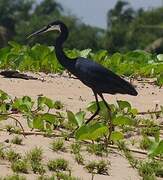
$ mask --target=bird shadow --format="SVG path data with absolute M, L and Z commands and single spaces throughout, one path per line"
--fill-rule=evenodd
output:
M 38 80 L 38 78 L 24 74 L 17 71 L 11 70 L 3 70 L 5 71 L 1 71 L 0 74 L 2 76 L 5 78 L 15 78 L 27 80 Z

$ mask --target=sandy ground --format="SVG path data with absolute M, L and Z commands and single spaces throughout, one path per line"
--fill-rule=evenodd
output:
M 49 75 L 45 75 L 41 74 L 36 76 L 44 78 L 44 82 L 37 80 L 33 80 L 11 79 L 0 77 L 0 89 L 1 89 L 9 94 L 13 97 L 20 97 L 26 95 L 36 98 L 38 95 L 42 94 L 46 96 L 55 100 L 59 100 L 64 103 L 65 108 L 76 112 L 80 109 L 84 109 L 89 102 L 94 101 L 93 92 L 92 94 L 91 90 L 84 85 L 77 79 L 54 75 L 51 78 Z M 137 97 L 134 97 L 126 95 L 105 95 L 106 100 L 110 103 L 115 103 L 116 100 L 126 100 L 132 103 L 132 106 L 137 108 L 141 111 L 153 110 L 156 104 L 163 105 L 163 88 L 159 89 L 158 87 L 152 85 L 139 83 L 135 81 L 133 82 L 137 89 L 139 94 Z M 24 153 L 36 146 L 42 147 L 44 154 L 44 159 L 46 163 L 48 159 L 52 159 L 58 157 L 63 157 L 70 161 L 70 165 L 73 170 L 72 174 L 84 180 L 88 180 L 92 178 L 82 166 L 77 165 L 72 156 L 69 152 L 65 153 L 55 153 L 50 150 L 49 145 L 53 138 L 48 138 L 40 136 L 28 136 L 27 138 L 23 138 L 23 146 L 13 145 L 11 146 L 20 152 Z M 94 179 L 97 180 L 136 180 L 141 179 L 138 174 L 137 171 L 131 168 L 128 162 L 122 155 L 115 151 L 111 153 L 107 159 L 111 162 L 111 166 L 109 172 L 109 176 L 100 175 L 96 175 Z M 8 163 L 1 161 L 0 164 L 0 177 L 9 174 L 13 174 Z M 8 134 L 4 132 L 0 132 L 0 142 L 3 142 L 7 139 L 12 139 L 13 136 Z M 28 174 L 26 179 L 36 179 L 37 176 L 33 174 Z M 88 154 L 83 155 L 87 161 L 91 160 L 93 157 Z M 2 126 L 0 123 L 0 127 Z M 69 144 L 66 145 L 69 146 Z

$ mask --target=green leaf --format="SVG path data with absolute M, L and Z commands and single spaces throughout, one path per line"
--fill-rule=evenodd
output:
M 55 121 L 58 121 L 56 115 L 48 113 L 44 113 L 46 114 L 41 115 L 41 119 L 46 121 L 52 124 L 57 122 Z
M 128 62 L 133 61 L 143 65 L 143 64 L 147 64 L 149 61 L 150 59 L 151 61 L 151 54 L 146 52 L 147 51 L 139 50 L 134 50 L 136 51 L 132 51 L 128 52 L 125 56 L 125 60 L 126 58 Z
M 161 154 L 159 155 L 163 154 L 163 140 L 161 140 L 158 145 L 155 151 L 155 154 Z
M 11 104 L 8 103 L 4 103 L 0 105 L 0 113 L 7 113 L 7 110 L 8 112 L 11 108 Z
M 44 130 L 44 122 L 41 117 L 40 115 L 36 117 L 33 119 L 33 128 L 37 129 Z
M 108 51 L 106 50 L 99 50 L 99 51 L 95 53 L 92 59 L 99 63 L 103 63 L 103 61 L 105 61 L 108 55 Z
M 91 140 L 95 140 L 107 134 L 109 130 L 108 131 L 108 126 L 106 124 L 98 123 L 98 122 L 94 124 L 89 127 L 90 138 Z
M 87 49 L 80 51 L 80 56 L 86 58 L 87 58 L 89 54 L 92 50 L 93 49 Z
M 109 118 L 109 113 L 108 109 L 103 101 L 101 101 L 99 102 L 100 110 L 99 115 L 101 116 L 106 120 L 110 119 Z M 95 101 L 90 103 L 89 103 L 87 107 L 87 110 L 93 113 L 97 110 L 97 105 Z M 109 104 L 108 106 L 110 106 Z
M 48 98 L 46 98 L 46 102 L 44 103 L 49 107 L 47 108 L 51 108 L 51 109 L 55 107 L 55 102 L 52 100 Z
M 79 140 L 95 140 L 103 136 L 108 133 L 108 127 L 104 124 L 98 123 L 96 123 L 94 124 L 81 126 L 76 132 L 75 134 L 75 138 Z
M 82 125 L 84 121 L 85 113 L 84 111 L 79 111 L 81 112 L 76 113 L 75 118 L 79 127 L 81 127 L 81 125 Z
M 67 111 L 67 115 L 69 122 L 79 127 L 81 127 L 81 125 L 82 125 L 84 121 L 85 113 L 84 111 L 81 111 L 77 113 L 74 115 L 73 112 L 69 111 Z
M 158 142 L 154 141 L 151 146 L 150 150 L 148 154 L 149 156 L 153 156 L 162 155 L 163 153 L 163 140 L 162 140 Z
M 29 118 L 27 118 L 27 123 L 29 128 L 33 129 L 34 128 L 33 125 L 33 120 Z
M 89 127 L 86 125 L 81 126 L 78 130 L 77 128 L 77 131 L 75 133 L 75 138 L 78 140 L 89 140 L 90 139 L 89 134 Z
M 126 108 L 128 109 L 126 110 L 131 110 L 131 104 L 130 103 L 126 101 L 118 100 L 117 103 L 120 109 L 123 110 Z
M 12 107 L 18 109 L 19 111 L 29 113 L 30 112 L 32 108 L 34 103 L 32 101 L 30 97 L 26 96 L 25 96 L 22 98 L 15 99 L 14 103 L 13 103 Z
M 25 102 L 32 102 L 32 101 L 31 97 L 27 96 L 23 96 L 22 101 Z
M 87 110 L 93 113 L 97 110 L 97 106 L 96 101 L 92 101 L 94 102 L 89 103 L 87 107 Z
M 18 109 L 22 112 L 29 112 L 30 110 L 28 105 L 27 104 L 23 104 L 19 106 Z
M 47 106 L 50 110 L 51 109 L 55 107 L 55 102 L 52 100 L 46 97 L 38 97 L 38 101 L 37 99 L 38 103 L 38 108 L 42 108 L 41 109 L 45 107 L 43 106 Z
M 111 137 L 110 139 L 114 141 L 118 141 L 124 139 L 124 137 L 123 133 L 117 131 L 113 131 L 115 132 L 112 132 Z
M 67 111 L 67 113 L 68 121 L 73 124 L 77 126 L 78 126 L 78 124 L 76 120 L 75 116 L 72 111 Z
M 138 114 L 138 110 L 135 108 L 133 108 L 128 111 L 134 116 L 136 116 Z
M 128 125 L 133 125 L 133 120 L 128 117 L 124 116 L 119 116 L 113 119 L 113 124 L 116 125 L 121 125 L 119 126 Z
M 4 100 L 6 100 L 10 99 L 10 96 L 6 93 L 4 91 L 0 90 L 0 99 L 3 103 Z
M 93 113 L 97 110 L 97 106 L 96 101 L 92 101 L 94 102 L 89 103 L 87 107 L 87 110 Z M 100 110 L 101 109 L 102 109 L 106 108 L 107 110 L 107 108 L 104 102 L 103 101 L 99 101 Z

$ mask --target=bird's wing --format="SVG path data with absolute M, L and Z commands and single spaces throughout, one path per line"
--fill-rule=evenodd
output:
M 109 93 L 113 94 L 118 93 L 128 94 L 137 95 L 137 93 L 135 89 L 130 83 L 123 79 L 119 76 L 97 63 L 88 59 L 84 58 L 78 58 L 76 62 L 75 68 L 77 73 L 77 77 L 85 84 L 90 87 L 95 89 L 98 91 Z

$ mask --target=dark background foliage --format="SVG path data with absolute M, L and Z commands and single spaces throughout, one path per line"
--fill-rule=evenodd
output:
M 42 0 L 41 3 L 37 3 L 36 0 L 0 0 L 0 47 L 4 47 L 8 42 L 9 40 L 13 40 L 25 44 L 29 43 L 33 44 L 36 42 L 52 45 L 54 44 L 54 36 L 57 36 L 53 33 L 33 40 L 29 42 L 26 39 L 27 35 L 43 26 L 52 21 L 56 19 L 60 19 L 64 21 L 68 26 L 70 30 L 70 35 L 68 40 L 65 45 L 66 48 L 73 49 L 73 48 L 82 49 L 90 48 L 95 51 L 101 49 L 105 49 L 112 53 L 119 51 L 120 52 L 127 52 L 128 50 L 141 49 L 146 49 L 144 50 L 160 53 L 163 51 L 163 27 L 162 23 L 163 19 L 163 7 L 148 10 L 144 11 L 143 9 L 135 10 L 131 7 L 129 3 L 124 1 L 118 1 L 114 8 L 108 11 L 107 16 L 107 28 L 105 29 L 90 26 L 85 24 L 77 17 L 73 15 L 65 13 L 64 7 L 60 4 L 54 0 Z

